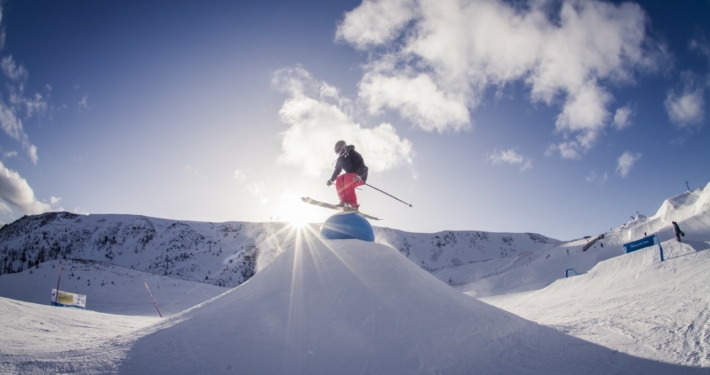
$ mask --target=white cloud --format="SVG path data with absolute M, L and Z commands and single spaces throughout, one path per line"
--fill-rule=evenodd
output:
M 567 142 L 562 142 L 558 144 L 551 144 L 548 148 L 545 153 L 546 156 L 552 156 L 555 152 L 559 152 L 561 157 L 567 159 L 580 159 L 581 157 L 580 153 L 577 151 L 581 148 L 576 141 L 569 141 Z
M 354 10 L 346 13 L 344 19 L 338 26 L 336 39 L 350 41 L 358 50 L 391 42 L 400 33 L 402 29 L 416 14 L 413 8 L 413 3 L 408 0 L 364 0 L 360 6 Z
M 270 199 L 267 193 L 266 185 L 262 182 L 249 182 L 249 171 L 243 171 L 239 169 L 236 169 L 233 175 L 233 178 L 239 186 L 241 190 L 245 192 L 255 199 L 255 201 L 261 205 L 265 205 L 269 203 Z
M 36 165 L 38 161 L 37 147 L 29 141 L 29 138 L 23 128 L 23 124 L 19 117 L 18 112 L 25 112 L 27 119 L 38 113 L 43 113 L 47 111 L 47 103 L 45 99 L 42 95 L 37 93 L 33 96 L 28 97 L 24 95 L 24 84 L 28 76 L 28 72 L 23 66 L 16 63 L 12 55 L 0 59 L 0 69 L 11 82 L 6 85 L 9 92 L 7 96 L 7 101 L 0 99 L 0 126 L 6 134 L 15 140 L 21 143 L 22 147 L 27 153 L 31 161 Z M 5 34 L 4 27 L 0 24 L 0 48 L 4 43 Z M 0 5 L 0 23 L 2 19 L 2 8 Z M 48 92 L 51 91 L 51 87 L 47 84 Z
M 674 90 L 670 90 L 667 95 L 665 102 L 664 102 L 666 110 L 671 121 L 679 127 L 682 128 L 692 125 L 699 125 L 704 119 L 704 90 L 701 88 L 691 88 L 687 87 L 678 95 Z
M 79 108 L 88 110 L 92 108 L 88 105 L 88 95 L 84 95 L 78 103 Z
M 367 73 L 359 84 L 360 90 L 359 96 L 367 102 L 370 113 L 375 114 L 379 112 L 384 108 L 399 110 L 402 116 L 411 120 L 424 130 L 442 132 L 449 129 L 458 130 L 470 128 L 469 112 L 462 100 L 457 100 L 438 87 L 427 74 L 420 74 L 415 77 L 410 77 L 405 74 L 399 74 L 395 76 L 385 76 L 375 73 Z
M 44 213 L 52 210 L 50 205 L 37 200 L 32 189 L 24 178 L 23 178 L 15 171 L 8 169 L 0 162 L 0 198 L 8 204 L 24 214 L 30 215 Z
M 29 138 L 25 132 L 22 123 L 20 119 L 18 119 L 13 109 L 7 106 L 0 100 L 0 125 L 7 135 L 21 143 L 23 148 L 27 151 L 28 155 L 34 164 L 37 164 L 38 159 L 36 146 L 29 142 Z
M 626 128 L 631 125 L 631 117 L 633 117 L 635 113 L 631 107 L 627 105 L 628 106 L 621 107 L 617 109 L 613 119 L 614 124 L 618 131 Z
M 13 92 L 10 96 L 10 103 L 14 105 L 17 108 L 24 108 L 27 118 L 31 117 L 35 114 L 43 114 L 47 112 L 48 106 L 47 101 L 41 94 L 37 93 L 30 97 L 26 97 L 23 92 L 17 93 Z
M 21 65 L 18 66 L 11 55 L 5 57 L 0 60 L 0 67 L 5 75 L 12 80 L 17 81 L 23 81 L 27 78 L 28 74 L 27 70 Z
M 18 153 L 17 151 L 6 151 L 8 152 L 3 152 L 3 159 L 7 159 L 10 158 L 15 157 L 19 154 Z
M 7 135 L 16 140 L 19 141 L 26 137 L 21 120 L 17 118 L 14 111 L 2 102 L 0 102 L 0 125 Z
M 347 13 L 338 27 L 336 37 L 359 49 L 368 51 L 371 57 L 359 86 L 359 97 L 366 102 L 372 114 L 387 108 L 397 110 L 404 117 L 423 129 L 441 131 L 466 129 L 470 123 L 469 110 L 477 108 L 489 87 L 501 88 L 510 83 L 523 80 L 531 90 L 530 100 L 551 105 L 562 102 L 562 110 L 555 123 L 556 130 L 566 138 L 570 135 L 575 139 L 561 144 L 555 149 L 577 157 L 593 146 L 612 116 L 608 108 L 613 99 L 604 84 L 629 82 L 637 70 L 653 69 L 660 60 L 648 46 L 653 43 L 646 36 L 647 16 L 638 4 L 626 2 L 619 4 L 595 0 L 564 0 L 554 13 L 549 1 L 530 1 L 520 4 L 498 0 L 364 0 L 360 6 Z
M 355 122 L 350 114 L 353 110 L 351 101 L 340 96 L 337 89 L 323 82 L 316 80 L 306 71 L 300 67 L 280 70 L 275 73 L 273 83 L 276 88 L 288 94 L 289 98 L 283 104 L 279 112 L 280 118 L 289 127 L 279 135 L 282 143 L 282 151 L 278 158 L 279 162 L 300 167 L 303 173 L 310 176 L 321 176 L 333 170 L 332 162 L 336 157 L 333 151 L 334 144 L 339 140 L 344 140 L 355 147 L 362 154 L 371 172 L 379 172 L 395 167 L 414 156 L 410 140 L 400 138 L 392 124 L 384 123 L 372 128 L 364 128 Z
M 89 212 L 88 212 L 84 210 L 79 207 L 76 207 L 72 212 L 76 214 L 83 215 L 89 215 Z
M 608 173 L 606 172 L 602 175 L 597 174 L 596 171 L 591 171 L 587 177 L 585 178 L 586 182 L 591 183 L 595 183 L 601 185 L 603 185 L 608 179 Z
M 689 44 L 689 49 L 697 52 L 708 59 L 708 63 L 710 64 L 710 45 L 707 40 L 704 34 L 698 31 L 694 37 L 691 40 Z
M 260 205 L 265 205 L 269 203 L 269 199 L 266 191 L 266 187 L 264 183 L 260 182 L 256 182 L 254 183 L 245 184 L 244 187 L 245 191 L 249 193 Z
M 52 208 L 52 211 L 66 211 L 60 204 L 63 198 L 51 196 L 53 197 L 50 197 L 50 204 Z
M 516 152 L 514 148 L 510 148 L 512 149 L 497 151 L 499 150 L 495 150 L 492 154 L 487 154 L 485 158 L 488 162 L 489 161 L 494 164 L 499 164 L 503 163 L 512 165 L 519 166 L 521 171 L 532 168 L 532 159 L 527 158 L 523 155 Z
M 640 153 L 633 154 L 633 153 L 626 151 L 618 158 L 618 165 L 616 170 L 622 177 L 626 177 L 630 171 L 637 161 L 641 158 L 642 154 Z

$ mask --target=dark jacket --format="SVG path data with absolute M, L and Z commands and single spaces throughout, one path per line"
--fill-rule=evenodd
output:
M 367 179 L 368 171 L 368 167 L 366 166 L 362 157 L 359 153 L 355 151 L 353 145 L 348 145 L 345 152 L 337 159 L 334 171 L 330 180 L 333 181 L 339 176 L 343 169 L 346 173 L 357 173 L 365 183 Z

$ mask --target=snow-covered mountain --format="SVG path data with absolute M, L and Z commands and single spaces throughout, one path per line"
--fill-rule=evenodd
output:
M 55 212 L 32 216 L 26 216 L 0 229 L 0 272 L 5 274 L 19 272 L 49 260 L 83 259 L 102 261 L 149 273 L 220 286 L 233 287 L 241 284 L 263 268 L 282 252 L 287 243 L 293 242 L 296 229 L 284 223 L 248 223 L 240 222 L 212 223 L 177 221 L 128 215 L 94 215 L 82 216 L 64 212 Z M 494 233 L 473 231 L 452 231 L 430 234 L 409 233 L 385 228 L 376 228 L 377 241 L 392 246 L 427 271 L 434 272 L 453 267 L 507 257 L 515 257 L 522 253 L 537 251 L 556 241 L 537 234 Z M 311 230 L 318 230 L 317 225 L 311 225 Z
M 203 282 L 219 286 L 234 287 L 249 279 L 257 270 L 262 268 L 278 254 L 290 234 L 282 223 L 209 223 L 176 221 L 129 215 L 77 215 L 65 212 L 55 212 L 32 216 L 26 216 L 0 229 L 0 271 L 5 274 L 23 271 L 39 263 L 50 260 L 84 259 L 103 261 L 124 267 L 158 275 L 163 275 L 189 281 Z

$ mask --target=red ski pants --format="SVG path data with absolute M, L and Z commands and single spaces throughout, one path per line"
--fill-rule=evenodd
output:
M 358 206 L 355 188 L 364 184 L 364 183 L 361 179 L 358 183 L 352 181 L 358 175 L 355 173 L 348 173 L 338 176 L 335 181 L 336 183 L 336 188 L 341 203 L 348 203 L 353 206 Z

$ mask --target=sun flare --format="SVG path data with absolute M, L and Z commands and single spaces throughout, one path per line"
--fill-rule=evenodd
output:
M 290 226 L 296 229 L 300 230 L 304 228 L 304 227 L 308 225 L 308 221 L 303 217 L 293 217 L 288 220 Z
M 279 221 L 288 223 L 290 227 L 300 230 L 307 226 L 309 222 L 313 221 L 313 217 L 309 215 L 306 205 L 301 201 L 300 196 L 291 192 L 283 193 L 275 212 L 275 217 L 279 217 Z

